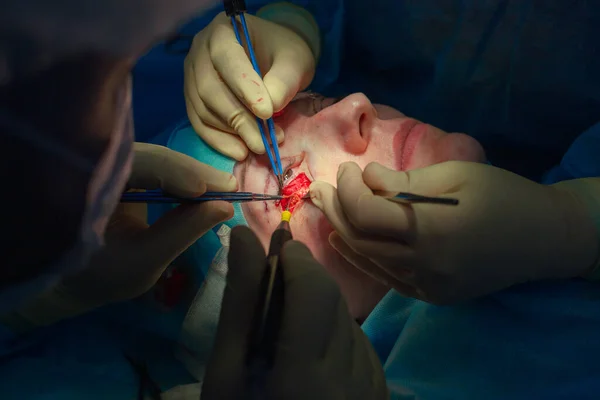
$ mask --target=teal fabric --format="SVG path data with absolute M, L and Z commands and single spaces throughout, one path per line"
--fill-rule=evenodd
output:
M 232 173 L 235 163 L 233 159 L 224 156 L 210 148 L 194 131 L 187 119 L 176 125 L 173 129 L 167 130 L 165 134 L 161 135 L 152 142 L 164 145 L 172 149 L 185 154 L 217 169 Z M 221 245 L 216 233 L 222 224 L 219 224 L 201 238 L 193 245 L 188 250 L 184 255 L 186 261 L 200 266 L 205 277 L 212 260 Z M 230 227 L 240 225 L 248 225 L 243 215 L 240 204 L 234 204 L 234 217 L 230 220 L 224 223 Z M 153 221 L 168 210 L 169 206 L 161 205 L 151 206 L 149 213 L 149 219 Z

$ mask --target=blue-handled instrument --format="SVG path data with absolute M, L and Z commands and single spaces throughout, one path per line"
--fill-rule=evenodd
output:
M 194 203 L 200 203 L 208 201 L 224 201 L 232 203 L 240 203 L 262 201 L 272 201 L 281 200 L 284 196 L 245 192 L 206 192 L 200 196 L 192 198 L 184 198 L 170 195 L 160 191 L 149 191 L 145 192 L 128 192 L 123 194 L 120 201 L 123 203 L 162 203 L 171 204 Z
M 224 4 L 226 15 L 231 18 L 232 25 L 235 35 L 240 46 L 245 47 L 239 29 L 237 16 L 239 17 L 250 60 L 254 69 L 258 75 L 262 77 L 258 64 L 250 37 L 247 24 L 244 13 L 247 9 L 244 0 L 225 0 Z M 270 135 L 268 139 L 265 130 L 265 122 L 257 117 L 256 119 L 263 143 L 273 171 L 277 179 L 280 188 L 283 188 L 283 177 L 284 173 L 280 157 L 278 145 L 275 132 L 275 127 L 272 117 L 265 121 Z

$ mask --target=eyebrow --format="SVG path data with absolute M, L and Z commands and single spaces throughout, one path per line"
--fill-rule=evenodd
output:
M 288 105 L 288 106 L 300 101 L 309 101 L 312 106 L 313 110 L 312 110 L 315 114 L 321 111 L 338 103 L 350 95 L 346 95 L 340 96 L 333 98 L 333 102 L 325 106 L 318 110 L 315 103 L 317 100 L 321 100 L 321 107 L 324 100 L 328 98 L 328 97 L 318 93 L 306 92 L 301 92 L 296 96 L 297 98 L 292 99 Z
M 319 93 L 307 91 L 304 92 L 300 92 L 288 103 L 291 104 L 298 101 L 307 100 L 313 100 L 313 101 L 319 98 L 327 98 L 329 97 Z M 345 95 L 334 97 L 334 101 L 332 105 L 337 103 L 349 96 L 349 94 L 345 94 Z
M 343 100 L 350 95 L 344 95 L 342 96 L 341 96 L 334 98 L 334 102 L 330 105 L 338 104 L 337 103 Z

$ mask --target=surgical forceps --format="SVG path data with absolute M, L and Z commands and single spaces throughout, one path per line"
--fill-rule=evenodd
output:
M 121 198 L 121 203 L 163 203 L 170 204 L 193 203 L 200 203 L 208 201 L 224 201 L 232 203 L 241 203 L 261 201 L 274 201 L 283 199 L 284 196 L 264 194 L 249 192 L 206 192 L 200 196 L 192 198 L 184 198 L 170 195 L 160 191 L 148 191 L 146 192 L 132 192 L 124 193 Z
M 381 195 L 381 197 L 393 202 L 401 204 L 430 204 L 447 205 L 454 206 L 459 205 L 459 200 L 454 198 L 436 197 L 424 196 L 406 192 L 400 192 L 395 195 L 391 196 Z M 310 195 L 308 194 L 302 197 L 303 200 L 310 200 Z M 381 192 L 376 191 L 374 194 L 379 196 Z
M 396 203 L 405 204 L 431 204 L 448 205 L 455 206 L 459 204 L 459 200 L 454 198 L 434 197 L 424 196 L 411 193 L 404 192 L 400 192 L 393 196 L 381 196 L 388 200 Z
M 239 16 L 250 60 L 254 69 L 258 75 L 262 77 L 260 69 L 257 62 L 253 46 L 250 37 L 244 13 L 246 12 L 247 8 L 244 0 L 224 0 L 224 6 L 226 15 L 231 18 L 232 26 L 237 40 L 240 46 L 244 47 L 237 21 L 237 16 Z M 260 118 L 256 117 L 257 124 L 260 132 L 263 143 L 273 171 L 277 179 L 280 189 L 283 188 L 283 175 L 284 173 L 281 162 L 278 145 L 275 133 L 275 127 L 272 117 L 265 121 L 269 131 L 270 143 L 265 132 L 264 123 Z M 271 155 L 271 146 L 273 153 Z

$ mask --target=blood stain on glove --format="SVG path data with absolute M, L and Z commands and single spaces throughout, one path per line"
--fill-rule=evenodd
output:
M 287 209 L 288 211 L 292 212 L 303 202 L 302 198 L 309 193 L 311 181 L 306 175 L 305 173 L 300 173 L 282 189 L 282 195 L 284 198 L 275 203 L 283 210 Z

